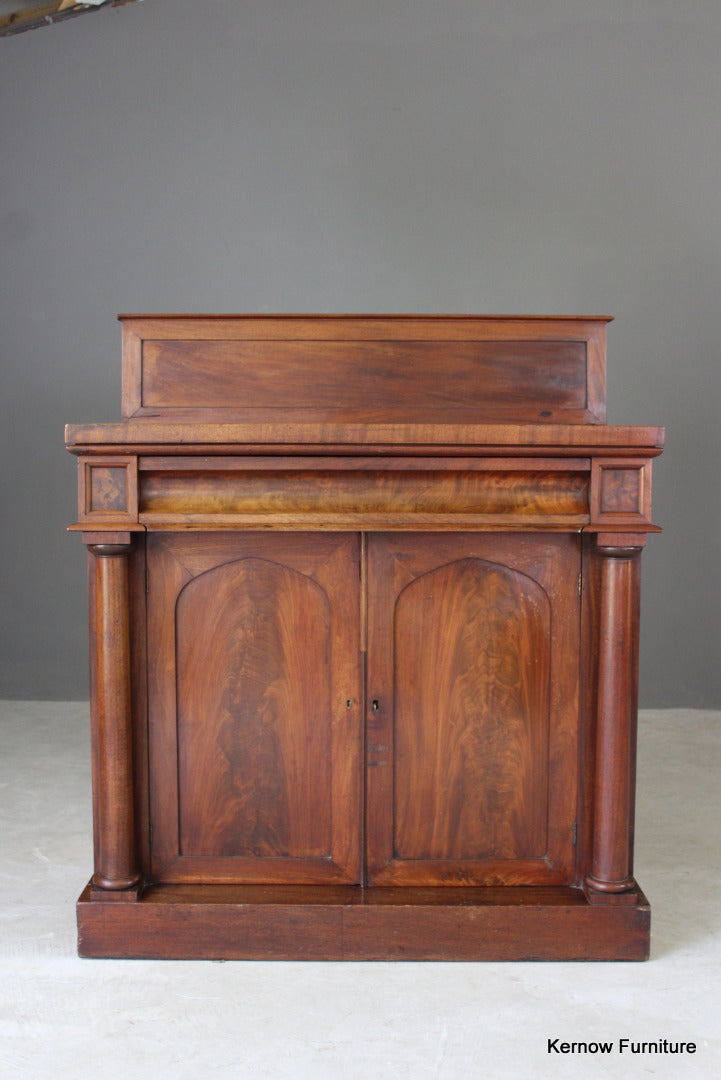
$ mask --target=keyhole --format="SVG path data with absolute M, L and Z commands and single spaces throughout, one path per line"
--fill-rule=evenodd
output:
M 375 698 L 372 702 L 372 710 L 373 712 L 377 712 L 379 708 L 379 701 Z

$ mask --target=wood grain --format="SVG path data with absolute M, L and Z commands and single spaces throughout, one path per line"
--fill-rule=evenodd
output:
M 331 857 L 332 775 L 326 748 L 331 742 L 330 632 L 331 614 L 327 596 L 316 582 L 288 567 L 260 558 L 247 558 L 217 567 L 193 579 L 181 592 L 176 605 L 180 819 L 180 848 L 183 855 Z
M 488 859 L 543 858 L 546 853 L 550 647 L 550 604 L 544 590 L 530 578 L 504 567 L 475 558 L 448 564 L 415 579 L 397 598 L 395 614 L 394 794 L 395 798 L 395 858 L 400 859 Z
M 130 906 L 92 903 L 87 890 L 78 901 L 79 953 L 83 956 L 190 959 L 463 961 L 564 960 L 646 960 L 649 954 L 650 909 L 642 893 L 630 906 L 590 905 L 579 888 L 435 889 L 310 888 L 278 887 L 259 891 L 235 888 L 162 886 L 148 889 L 141 903 Z
M 588 479 L 579 473 L 502 471 L 497 473 L 471 471 L 379 472 L 369 469 L 341 474 L 337 471 L 295 469 L 273 472 L 217 471 L 142 473 L 140 500 L 140 514 L 213 514 L 354 512 L 359 513 L 410 513 L 549 514 L 568 515 L 588 513 Z
M 419 418 L 424 414 L 438 422 L 458 411 L 468 420 L 485 416 L 523 420 L 601 423 L 605 418 L 605 318 L 342 316 L 122 316 L 124 348 L 123 395 L 124 417 L 161 414 L 182 418 L 184 413 L 205 410 L 209 419 L 245 418 L 272 419 L 276 410 L 317 421 L 344 412 L 369 420 Z
M 111 543 L 89 543 L 94 579 L 92 594 L 91 628 L 93 636 L 91 653 L 95 669 L 91 715 L 93 742 L 93 784 L 94 788 L 95 866 L 92 885 L 101 890 L 124 891 L 132 889 L 139 881 L 135 849 L 130 660 L 128 564 L 131 547 L 129 542 Z
M 361 873 L 361 719 L 358 538 L 354 535 L 160 533 L 148 536 L 148 639 L 153 642 L 148 683 L 152 840 L 152 877 L 166 881 L 359 881 Z
M 137 457 L 133 455 L 91 455 L 78 457 L 78 520 L 84 531 L 97 526 L 126 527 L 137 522 L 138 504 L 138 478 Z
M 639 531 L 651 523 L 652 483 L 652 461 L 646 459 L 622 458 L 616 459 L 610 455 L 593 461 L 591 475 L 590 506 L 592 524 L 600 529 L 611 531 L 620 525 L 635 526 Z
M 481 456 L 497 448 L 504 453 L 519 453 L 530 447 L 534 452 L 555 451 L 566 456 L 584 456 L 595 453 L 638 454 L 640 447 L 651 456 L 660 453 L 664 445 L 665 429 L 661 427 L 602 426 L 565 424 L 481 423 L 397 423 L 363 422 L 323 423 L 299 422 L 290 417 L 285 422 L 243 423 L 206 423 L 188 418 L 188 422 L 165 422 L 148 419 L 106 424 L 68 424 L 65 429 L 66 445 L 72 453 L 82 453 L 84 448 L 92 447 L 99 452 L 106 446 L 118 452 L 150 453 L 159 448 L 173 447 L 176 453 L 207 453 L 210 446 L 216 454 L 222 446 L 228 454 L 272 452 L 271 448 L 284 455 L 292 452 L 295 447 L 320 453 L 347 453 L 356 447 L 360 453 L 368 453 L 368 447 L 387 448 L 391 453 L 402 454 L 433 447 L 433 454 L 445 446 L 447 453 L 471 453 Z
M 577 810 L 575 776 L 578 741 L 578 652 L 580 544 L 570 535 L 535 537 L 509 534 L 409 535 L 388 533 L 369 536 L 369 622 L 367 736 L 367 833 L 369 882 L 379 885 L 572 883 L 576 878 L 573 827 Z
M 322 422 L 344 416 L 380 420 L 427 419 L 439 422 L 504 417 L 540 421 L 586 419 L 586 346 L 584 342 L 382 341 L 274 341 L 271 348 L 266 341 L 146 341 L 142 351 L 142 415 L 183 414 L 201 408 L 211 410 L 216 419 L 272 420 L 281 416 Z
M 591 871 L 587 878 L 587 887 L 598 893 L 611 895 L 633 891 L 637 887 L 633 875 L 633 856 L 638 677 L 638 655 L 640 554 L 644 543 L 633 544 L 633 537 L 628 537 L 628 546 L 622 546 L 623 538 L 598 536 L 600 541 L 616 539 L 616 543 L 601 543 L 598 550 L 601 560 L 599 643 L 595 770 L 595 798 Z

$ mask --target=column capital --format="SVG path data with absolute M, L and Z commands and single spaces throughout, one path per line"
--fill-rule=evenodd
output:
M 596 537 L 596 548 L 601 555 L 612 558 L 630 558 L 640 554 L 646 543 L 646 533 L 610 532 L 597 532 Z
M 133 532 L 137 530 L 117 529 L 90 530 L 86 529 L 79 530 L 77 526 L 70 526 L 70 531 L 81 531 L 82 539 L 88 549 L 120 547 L 126 549 L 132 546 Z M 110 554 L 110 551 L 99 550 L 96 554 Z
M 128 556 L 132 548 L 131 542 L 116 542 L 112 543 L 105 541 L 99 543 L 94 542 L 87 544 L 88 549 L 94 556 L 107 558 L 109 557 Z

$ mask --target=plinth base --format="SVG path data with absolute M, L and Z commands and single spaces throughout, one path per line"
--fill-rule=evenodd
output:
M 86 887 L 77 904 L 79 956 L 151 959 L 503 961 L 540 960 L 646 960 L 649 954 L 650 910 L 646 897 L 638 890 L 632 903 L 590 903 L 581 889 L 562 887 L 450 888 L 364 888 L 349 886 L 272 886 L 161 885 L 147 887 L 135 902 L 96 899 Z

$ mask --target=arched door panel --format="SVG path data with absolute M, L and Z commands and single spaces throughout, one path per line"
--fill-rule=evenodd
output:
M 369 539 L 369 696 L 367 772 L 369 881 L 381 884 L 528 884 L 569 882 L 572 874 L 577 761 L 579 604 L 575 584 L 580 567 L 580 544 L 570 536 L 526 537 L 518 535 L 398 536 L 386 534 Z
M 177 534 L 151 534 L 148 539 L 149 593 L 149 743 L 153 781 L 150 797 L 152 877 L 164 882 L 358 882 L 361 876 L 361 775 L 362 717 L 359 638 L 359 543 L 356 535 Z

